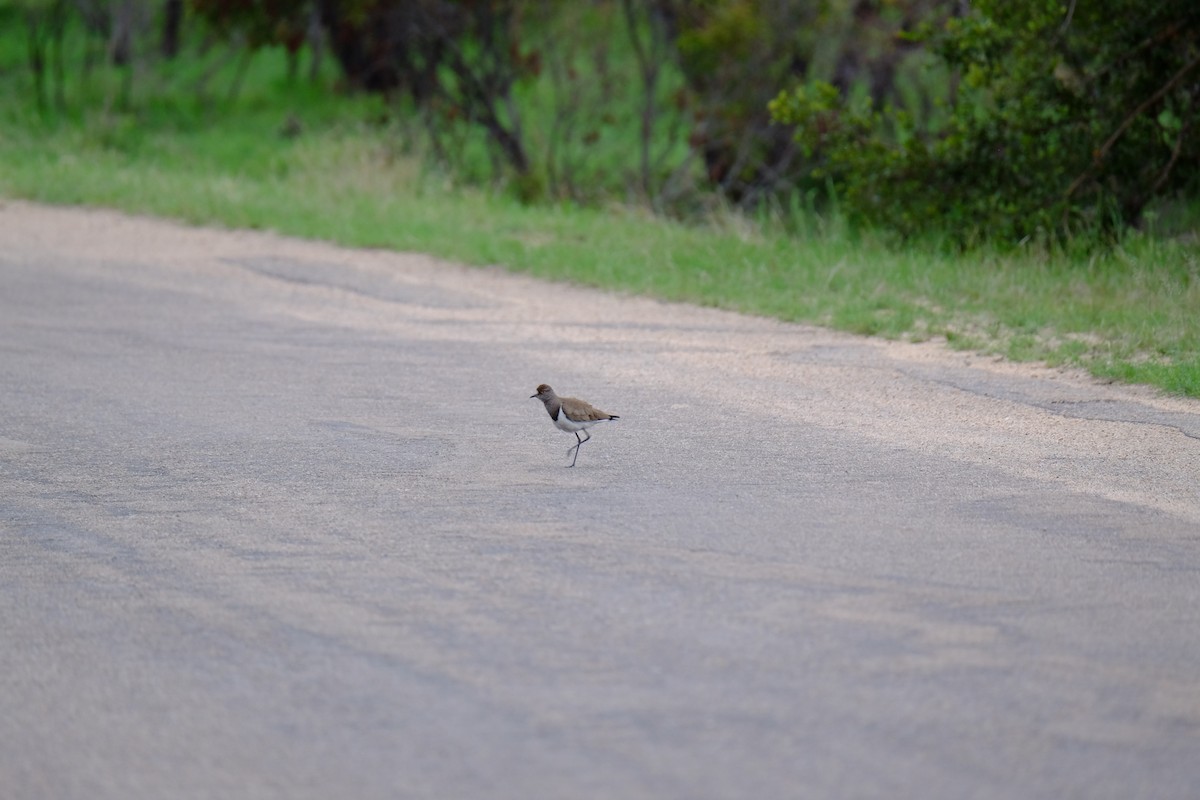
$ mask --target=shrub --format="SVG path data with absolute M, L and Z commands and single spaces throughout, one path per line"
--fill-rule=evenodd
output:
M 1101 0 L 1064 4 L 1055 0 L 977 0 L 969 14 L 915 32 L 957 73 L 948 121 L 941 129 L 917 128 L 906 113 L 857 100 L 818 81 L 783 92 L 770 104 L 774 119 L 793 126 L 798 143 L 819 159 L 852 213 L 910 235 L 934 229 L 946 230 L 962 245 L 978 240 L 1097 238 L 1139 223 L 1149 201 L 1184 188 L 1200 162 L 1200 6 L 1192 0 L 1167 0 L 1152 5 L 1135 0 Z

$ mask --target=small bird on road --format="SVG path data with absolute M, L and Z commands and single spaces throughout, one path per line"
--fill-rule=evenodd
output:
M 542 401 L 555 426 L 562 430 L 576 435 L 577 444 L 568 449 L 567 453 L 575 452 L 571 467 L 575 466 L 580 446 L 591 438 L 586 429 L 601 422 L 619 419 L 619 416 L 606 413 L 579 399 L 568 397 L 559 397 L 548 384 L 540 384 L 531 399 L 536 398 Z M 580 438 L 579 431 L 583 431 L 586 438 Z

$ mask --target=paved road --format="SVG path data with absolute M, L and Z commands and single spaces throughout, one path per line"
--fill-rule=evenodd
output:
M 0 209 L 0 778 L 4 798 L 1053 798 L 1196 798 L 1200 785 L 1200 404 L 920 345 L 883 343 L 708 310 L 622 298 L 409 256 L 346 250 L 259 234 L 201 231 L 110 214 L 8 204 Z M 576 470 L 564 469 L 570 442 L 529 396 L 540 381 L 622 416 L 584 447 Z

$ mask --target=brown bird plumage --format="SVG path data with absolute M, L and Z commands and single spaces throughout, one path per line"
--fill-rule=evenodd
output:
M 568 453 L 574 451 L 575 455 L 570 467 L 574 467 L 577 460 L 579 447 L 591 438 L 586 429 L 600 422 L 619 419 L 619 415 L 612 415 L 600 410 L 580 399 L 568 397 L 559 397 L 548 384 L 540 384 L 532 397 L 541 400 L 556 427 L 566 432 L 574 433 L 577 439 L 577 444 L 569 449 Z M 583 431 L 585 438 L 579 436 L 579 431 Z

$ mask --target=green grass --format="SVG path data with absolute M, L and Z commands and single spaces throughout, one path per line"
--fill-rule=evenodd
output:
M 944 338 L 951 347 L 1001 354 L 1009 358 L 1082 366 L 1101 378 L 1152 384 L 1168 391 L 1200 398 L 1200 248 L 1185 238 L 1131 235 L 1110 253 L 978 252 L 955 256 L 931 242 L 898 248 L 879 235 L 853 230 L 836 216 L 803 211 L 751 219 L 723 210 L 690 224 L 664 220 L 632 207 L 525 206 L 505 192 L 466 188 L 407 154 L 414 147 L 393 127 L 377 123 L 385 110 L 373 99 L 342 99 L 323 89 L 281 83 L 279 62 L 262 58 L 237 102 L 204 101 L 185 91 L 149 91 L 123 112 L 110 102 L 77 103 L 92 110 L 38 115 L 30 110 L 16 66 L 0 64 L 0 155 L 0 195 L 58 204 L 99 205 L 196 223 L 265 229 L 349 245 L 420 251 L 474 265 L 494 264 L 542 277 L 822 325 L 868 335 L 919 340 Z M 110 85 L 91 89 L 101 99 L 113 97 Z

